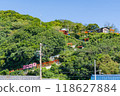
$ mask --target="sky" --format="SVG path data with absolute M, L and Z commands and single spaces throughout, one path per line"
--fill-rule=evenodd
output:
M 81 23 L 85 25 L 86 24 L 95 23 L 99 25 L 100 27 L 104 27 L 105 24 L 114 24 L 116 28 L 118 28 L 120 32 L 120 5 L 120 0 L 0 0 L 0 10 L 13 10 L 21 14 L 27 14 L 40 19 L 44 22 L 54 21 L 56 19 L 64 19 L 69 20 L 76 23 Z

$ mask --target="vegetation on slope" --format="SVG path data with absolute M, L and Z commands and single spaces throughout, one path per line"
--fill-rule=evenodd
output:
M 96 29 L 100 27 L 96 24 L 89 24 L 86 26 L 81 23 L 75 23 L 68 20 L 57 20 L 49 22 L 43 22 L 39 19 L 28 15 L 22 15 L 14 11 L 9 10 L 7 11 L 0 11 L 0 72 L 1 76 L 2 74 L 7 75 L 9 70 L 15 70 L 17 71 L 11 73 L 11 75 L 24 75 L 24 71 L 18 70 L 15 69 L 22 68 L 23 65 L 29 64 L 34 62 L 39 63 L 39 55 L 36 51 L 40 50 L 39 49 L 39 44 L 42 43 L 43 45 L 42 51 L 43 55 L 42 58 L 42 62 L 46 62 L 50 61 L 50 56 L 54 56 L 55 55 L 60 54 L 59 61 L 60 59 L 61 65 L 58 66 L 53 64 L 51 68 L 52 69 L 49 69 L 43 68 L 43 77 L 46 78 L 46 77 L 51 78 L 56 78 L 60 77 L 60 79 L 77 79 L 83 80 L 90 79 L 91 75 L 94 71 L 94 67 L 93 65 L 95 59 L 97 62 L 97 70 L 102 70 L 103 75 L 104 74 L 118 74 L 119 72 L 120 54 L 120 44 L 119 46 L 120 39 L 120 35 L 115 33 L 108 33 L 106 34 L 102 33 L 98 33 L 97 34 Z M 61 32 L 58 31 L 62 28 L 66 28 L 69 29 L 70 36 L 65 35 Z M 39 69 L 35 69 L 33 72 L 33 70 L 29 70 L 27 75 L 39 75 Z M 71 43 L 76 46 L 75 48 L 71 48 L 70 46 L 67 46 L 67 43 Z M 83 33 L 88 30 L 92 30 L 93 32 L 87 34 Z M 78 46 L 82 46 L 85 48 L 81 49 L 77 48 L 77 45 Z M 85 42 L 85 38 L 89 38 L 89 40 Z

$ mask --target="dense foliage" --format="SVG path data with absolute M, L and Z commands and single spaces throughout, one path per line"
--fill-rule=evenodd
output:
M 49 57 L 49 56 L 57 54 L 62 50 L 63 50 L 65 43 L 64 35 L 61 33 L 52 28 L 48 28 L 43 25 L 40 25 L 40 21 L 38 18 L 34 18 L 30 16 L 26 15 L 20 15 L 20 14 L 13 11 L 1 11 L 0 18 L 0 19 L 2 23 L 0 25 L 1 28 L 0 33 L 2 38 L 0 38 L 0 67 L 3 69 L 15 69 L 23 67 L 22 66 L 22 65 L 28 64 L 32 62 L 39 62 L 37 58 L 38 57 L 36 51 L 39 50 L 39 44 L 42 43 L 43 45 L 43 50 L 44 56 L 43 61 L 47 61 Z M 3 17 L 5 18 L 2 18 Z
M 119 74 L 119 65 L 120 59 L 119 61 L 120 55 L 120 44 L 119 46 L 120 39 L 120 35 L 115 33 L 114 34 L 112 33 L 106 34 L 100 33 L 94 34 L 89 34 L 89 38 L 92 38 L 88 41 L 83 43 L 84 48 L 85 49 L 79 49 L 76 51 L 70 51 L 68 54 L 68 52 L 62 55 L 61 55 L 60 59 L 63 63 L 61 65 L 62 70 L 63 68 L 63 73 L 67 73 L 67 76 L 71 78 L 69 79 L 81 79 L 83 80 L 90 79 L 91 74 L 95 74 L 93 73 L 94 69 L 94 60 L 98 61 L 97 62 L 97 69 L 98 71 L 101 70 L 102 72 L 102 74 Z M 77 45 L 81 45 L 82 43 L 81 43 Z M 62 57 L 65 56 L 65 58 Z M 100 74 L 99 73 L 99 72 L 96 73 Z
M 25 71 L 20 70 L 16 70 L 17 69 L 22 68 L 23 65 L 30 64 L 34 62 L 39 63 L 39 52 L 38 54 L 39 47 L 41 42 L 43 44 L 42 49 L 42 62 L 46 62 L 50 61 L 50 56 L 60 55 L 59 59 L 61 63 L 60 65 L 53 64 L 50 69 L 43 68 L 43 78 L 49 78 L 70 79 L 83 80 L 90 79 L 91 75 L 94 71 L 94 60 L 96 60 L 97 66 L 97 70 L 100 70 L 101 70 L 102 74 L 118 74 L 119 72 L 120 54 L 120 44 L 119 46 L 120 38 L 120 34 L 112 33 L 106 33 L 108 34 L 101 33 L 97 33 L 96 30 L 100 27 L 96 24 L 92 24 L 84 25 L 81 23 L 75 23 L 68 20 L 57 20 L 49 22 L 43 22 L 39 19 L 28 15 L 22 15 L 14 11 L 10 10 L 6 11 L 0 11 L 0 75 L 7 75 L 9 74 L 9 70 L 13 70 L 13 69 L 17 71 L 15 71 L 10 73 L 10 75 L 25 75 Z M 30 69 L 32 70 L 28 70 L 27 75 L 39 75 L 39 69 Z M 67 28 L 69 31 L 70 37 L 69 35 L 65 35 L 61 32 L 58 31 L 62 28 Z M 76 46 L 73 48 L 69 46 L 67 46 L 67 43 L 71 43 Z M 85 33 L 85 31 L 93 31 L 89 33 Z M 82 46 L 83 48 L 82 49 L 78 48 L 78 46 Z M 87 40 L 86 42 L 86 38 L 90 38 Z M 98 71 L 96 72 L 99 73 Z

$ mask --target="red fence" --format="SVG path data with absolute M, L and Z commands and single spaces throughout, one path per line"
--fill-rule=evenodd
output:
M 35 67 L 40 68 L 40 64 L 32 63 L 34 64 L 24 65 L 22 66 L 24 67 L 16 70 L 22 70 L 31 68 Z M 59 65 L 59 60 L 57 58 L 56 60 L 47 62 L 42 63 L 42 67 L 49 66 L 53 64 L 54 63 L 58 63 Z M 14 70 L 10 70 L 12 71 L 9 71 L 9 75 L 11 72 L 14 72 Z

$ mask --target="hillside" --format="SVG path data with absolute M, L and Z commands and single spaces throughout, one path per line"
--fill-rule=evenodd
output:
M 47 45 L 43 50 L 46 56 L 43 60 L 47 61 L 48 57 L 55 54 L 58 54 L 65 44 L 64 40 L 64 36 L 63 34 L 58 32 L 52 28 L 48 28 L 43 25 L 40 25 L 40 20 L 37 18 L 33 18 L 32 16 L 26 15 L 22 15 L 14 11 L 10 11 L 0 11 L 0 22 L 1 20 L 0 27 L 0 37 L 1 35 L 0 42 L 0 56 L 1 60 L 0 63 L 0 67 L 3 69 L 15 69 L 23 67 L 21 66 L 23 65 L 32 62 L 38 62 L 38 60 L 36 60 L 35 53 L 38 49 L 39 51 L 39 45 L 41 41 L 45 46 L 45 44 Z M 34 61 L 26 62 L 33 58 L 33 60 Z M 54 49 L 57 47 L 59 49 Z
M 98 75 L 100 71 L 98 70 L 102 70 L 102 73 L 100 74 L 119 74 L 120 70 L 119 68 L 120 58 L 120 44 L 119 46 L 120 38 L 120 34 L 112 33 L 105 34 L 103 33 L 96 33 L 93 35 L 94 34 L 89 35 L 90 40 L 81 44 L 81 43 L 77 45 L 83 45 L 84 47 L 84 49 L 79 49 L 76 51 L 71 52 L 71 54 L 69 53 L 64 53 L 60 58 L 61 61 L 64 61 L 61 66 L 61 69 L 65 69 L 61 71 L 67 74 L 67 76 L 71 79 L 75 79 L 86 80 L 90 79 L 92 73 L 93 75 L 94 73 L 94 60 L 96 60 L 97 68 L 97 73 Z M 67 58 L 63 58 L 64 55 Z
M 120 34 L 112 33 L 98 33 L 97 34 L 96 29 L 100 27 L 96 24 L 89 24 L 86 26 L 81 23 L 75 23 L 71 21 L 67 20 L 57 20 L 49 22 L 43 22 L 39 19 L 28 15 L 22 15 L 14 11 L 10 10 L 6 11 L 0 11 L 0 73 L 1 75 L 5 74 L 9 74 L 8 70 L 15 70 L 23 67 L 23 65 L 31 64 L 31 63 L 35 62 L 39 65 L 39 55 L 36 51 L 40 50 L 39 49 L 39 44 L 41 43 L 43 44 L 42 51 L 43 55 L 42 58 L 42 62 L 46 62 L 50 61 L 50 56 L 58 55 L 59 54 L 60 55 L 59 59 L 61 63 L 61 65 L 57 66 L 53 64 L 51 68 L 52 69 L 47 69 L 43 68 L 43 77 L 46 78 L 46 77 L 50 78 L 54 77 L 57 78 L 60 76 L 64 79 L 77 79 L 83 80 L 90 79 L 91 74 L 93 74 L 93 68 L 94 60 L 97 60 L 97 70 L 102 70 L 103 75 L 104 74 L 117 74 L 119 73 L 120 53 L 120 44 L 119 46 L 120 38 Z M 66 28 L 69 29 L 69 34 L 71 35 L 65 35 L 61 32 L 58 31 L 62 28 Z M 33 69 L 36 71 L 32 72 L 31 69 L 28 73 L 28 75 L 39 75 L 39 69 Z M 23 71 L 19 70 L 15 72 L 17 73 L 11 73 L 11 75 L 22 75 L 25 70 Z M 69 46 L 67 46 L 67 43 L 71 43 L 76 46 L 73 48 Z M 92 30 L 94 32 L 88 33 L 84 32 L 88 30 Z M 82 49 L 78 48 L 78 46 L 80 46 L 85 47 Z M 87 40 L 86 42 L 86 38 L 90 38 Z

